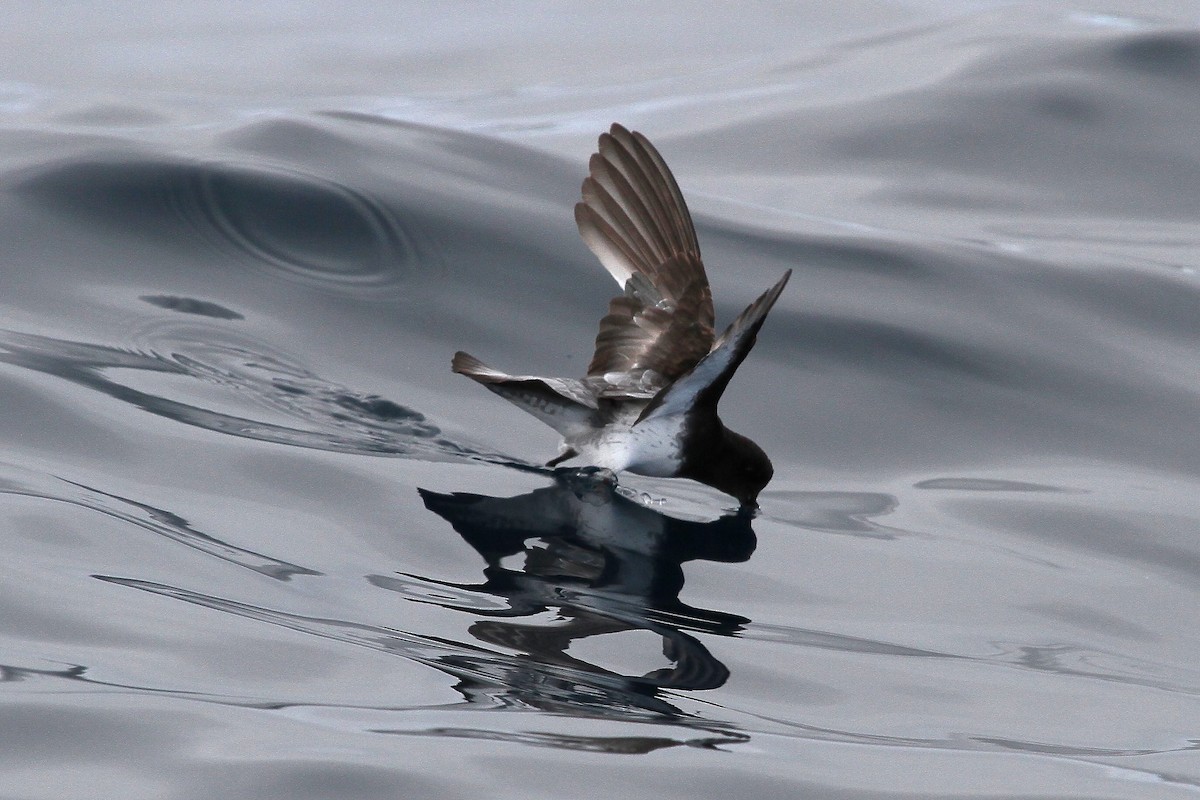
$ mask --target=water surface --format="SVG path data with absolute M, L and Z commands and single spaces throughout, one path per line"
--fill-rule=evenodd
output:
M 1200 22 L 1192 5 L 862 3 L 827 11 L 765 6 L 692 20 L 679 3 L 448 14 L 442 6 L 231 5 L 150 15 L 137 2 L 90 10 L 31 5 L 5 34 L 0 89 L 0 536 L 7 554 L 0 572 L 0 773 L 5 797 L 913 797 L 1166 798 L 1200 794 L 1200 641 L 1191 625 L 1200 595 L 1200 278 L 1196 277 L 1200 186 Z M 597 323 L 616 287 L 576 236 L 571 211 L 597 134 L 615 120 L 647 133 L 667 157 L 690 200 L 723 325 L 789 267 L 796 273 L 722 402 L 724 420 L 768 449 L 777 471 L 755 520 L 729 514 L 731 500 L 697 483 L 536 468 L 555 452 L 555 434 L 448 369 L 457 348 L 519 373 L 577 375 L 585 370 Z

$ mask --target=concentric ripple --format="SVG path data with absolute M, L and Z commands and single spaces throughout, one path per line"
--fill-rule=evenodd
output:
M 395 207 L 374 195 L 317 175 L 279 167 L 124 153 L 84 156 L 20 177 L 15 188 L 20 195 L 75 221 L 112 228 L 130 236 L 168 242 L 174 249 L 189 242 L 204 242 L 239 263 L 265 268 L 274 274 L 341 294 L 383 299 L 397 295 L 404 284 L 434 262 L 429 247 L 420 248 Z
M 415 270 L 418 259 L 415 245 L 392 210 L 376 198 L 330 180 L 294 172 L 272 171 L 227 165 L 208 165 L 197 169 L 194 200 L 214 230 L 236 248 L 285 276 L 339 291 L 364 294 L 391 293 Z

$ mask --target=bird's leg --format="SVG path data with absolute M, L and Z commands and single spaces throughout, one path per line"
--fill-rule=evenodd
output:
M 545 466 L 550 467 L 554 467 L 561 463 L 578 455 L 578 452 L 564 442 L 561 447 L 559 453 L 553 458 L 546 462 Z

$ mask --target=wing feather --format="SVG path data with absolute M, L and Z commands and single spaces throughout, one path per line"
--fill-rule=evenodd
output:
M 455 353 L 452 362 L 452 371 L 469 377 L 566 436 L 595 425 L 598 403 L 594 389 L 584 380 L 564 378 L 547 378 L 535 376 L 510 375 L 490 367 L 470 354 L 460 351 Z
M 744 360 L 755 343 L 757 335 L 769 312 L 785 287 L 791 275 L 790 268 L 778 282 L 747 307 L 729 326 L 708 354 L 689 372 L 661 391 L 643 410 L 635 424 L 654 417 L 686 412 L 693 407 L 698 400 L 714 408 L 736 370 Z
M 580 203 L 575 206 L 575 216 L 578 228 L 585 243 L 597 257 L 605 268 L 623 286 L 638 273 L 634 266 L 642 261 L 637 253 L 616 231 L 593 206 Z
M 685 200 L 672 173 L 659 153 L 644 135 L 638 132 L 630 132 L 622 128 L 613 135 L 619 141 L 638 158 L 647 174 L 657 174 L 663 179 L 655 184 L 655 188 L 660 198 L 664 211 L 675 212 L 672 224 L 667 226 L 667 230 L 676 240 L 676 244 L 680 249 L 699 252 L 698 243 Z
M 575 208 L 576 220 L 583 240 L 625 291 L 611 301 L 607 315 L 602 319 L 588 376 L 617 372 L 652 372 L 660 375 L 665 383 L 691 370 L 712 349 L 714 314 L 710 290 L 691 217 L 676 181 L 660 155 L 645 137 L 616 124 L 599 139 L 598 150 L 589 161 L 589 177 L 583 181 L 582 200 Z
M 661 262 L 669 255 L 669 251 L 659 241 L 655 231 L 652 227 L 655 221 L 651 211 L 621 171 L 604 159 L 599 152 L 592 155 L 589 164 L 589 178 L 584 181 L 585 201 L 589 185 L 596 182 L 611 196 L 624 198 L 630 207 L 629 218 L 638 228 L 639 234 L 654 251 L 651 260 L 655 262 Z

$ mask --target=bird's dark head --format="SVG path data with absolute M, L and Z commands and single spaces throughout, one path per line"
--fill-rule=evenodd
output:
M 770 481 L 773 476 L 773 467 L 765 452 L 753 441 L 728 429 L 723 429 L 713 448 L 686 463 L 684 475 L 711 486 L 736 498 L 744 511 L 752 511 L 758 508 L 757 499 L 759 493 Z

